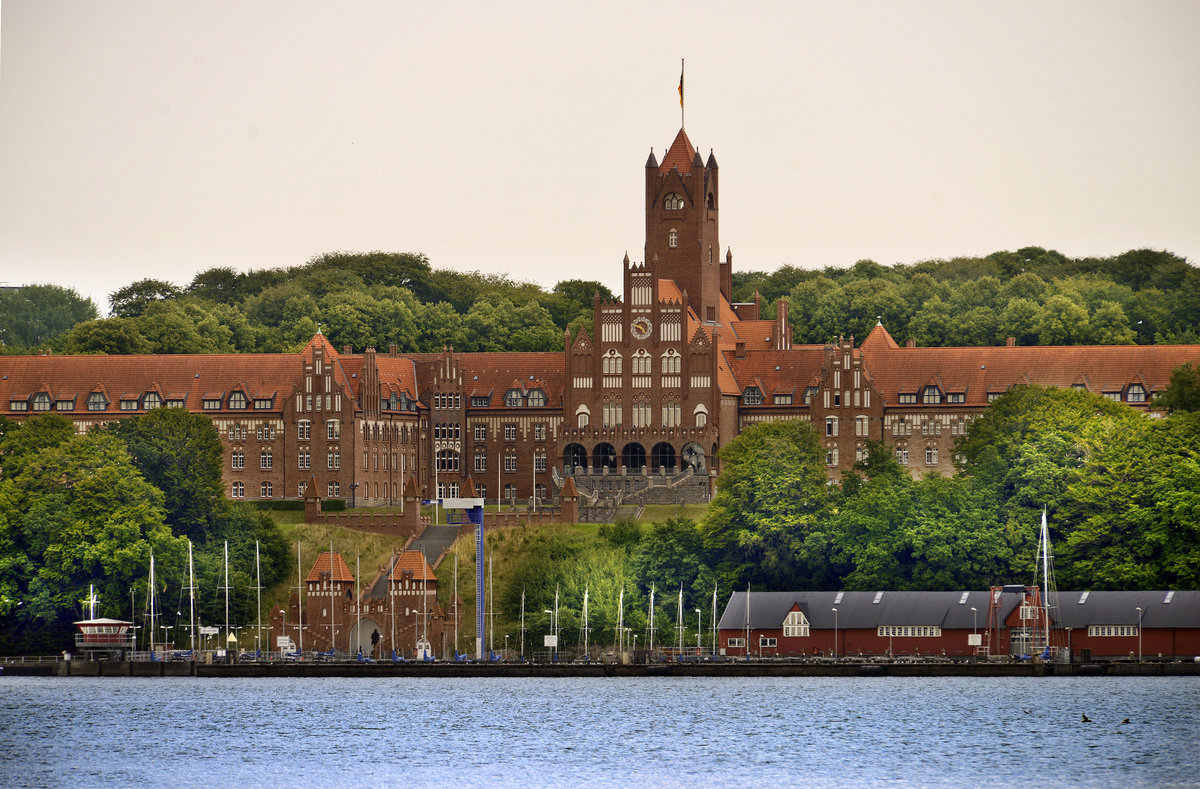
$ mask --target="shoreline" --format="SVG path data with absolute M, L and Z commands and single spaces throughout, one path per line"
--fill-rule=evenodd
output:
M 0 676 L 257 678 L 282 677 L 490 677 L 750 677 L 1017 677 L 1084 676 L 1117 677 L 1140 676 L 1200 676 L 1200 662 L 1128 662 L 1059 664 L 1047 663 L 857 663 L 824 663 L 777 661 L 706 663 L 665 663 L 620 665 L 613 663 L 534 663 L 370 662 L 279 662 L 224 664 L 189 662 L 59 661 L 4 665 Z

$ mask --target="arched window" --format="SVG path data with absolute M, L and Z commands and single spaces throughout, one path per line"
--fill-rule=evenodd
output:
M 436 457 L 437 470 L 440 472 L 455 472 L 459 471 L 459 453 L 452 450 L 438 450 Z
M 604 375 L 620 375 L 622 372 L 622 357 L 618 351 L 614 348 L 606 352 L 602 359 L 602 370 Z
M 581 429 L 588 427 L 590 420 L 590 411 L 586 405 L 580 404 L 576 411 L 577 423 L 577 427 Z
M 650 403 L 645 400 L 638 399 L 633 402 L 632 423 L 635 428 L 650 427 L 652 415 Z
M 664 427 L 673 428 L 679 426 L 681 415 L 681 409 L 679 401 L 665 401 L 662 405 L 662 423 Z
M 622 410 L 621 401 L 618 399 L 604 403 L 603 410 L 603 427 L 619 427 L 622 423 Z
M 632 373 L 635 375 L 648 375 L 652 372 L 651 367 L 652 358 L 647 350 L 643 348 L 637 350 L 632 357 Z
M 664 209 L 669 211 L 682 210 L 684 207 L 684 199 L 677 193 L 672 192 L 666 195 L 664 199 Z
M 699 404 L 694 408 L 694 414 L 695 428 L 700 429 L 706 427 L 708 416 L 706 406 Z
M 676 228 L 671 228 L 668 232 L 668 246 L 671 248 L 678 248 L 678 232 Z
M 681 371 L 681 356 L 677 350 L 673 349 L 669 349 L 661 355 L 661 370 L 663 375 L 674 374 L 679 374 Z

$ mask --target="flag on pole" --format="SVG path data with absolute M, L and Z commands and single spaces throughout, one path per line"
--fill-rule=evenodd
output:
M 681 75 L 678 87 L 678 90 L 681 109 L 684 105 L 684 74 L 682 64 L 681 67 Z

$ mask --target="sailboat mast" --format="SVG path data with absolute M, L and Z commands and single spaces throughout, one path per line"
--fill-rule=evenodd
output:
M 227 646 L 230 633 L 229 608 L 229 587 L 228 564 L 228 540 L 224 541 L 224 576 L 225 620 L 226 643 L 222 646 Z
M 683 616 L 683 608 L 682 583 L 679 590 L 677 618 L 678 640 L 678 654 L 682 656 L 683 650 L 683 631 L 684 627 Z
M 583 635 L 584 655 L 585 661 L 588 656 L 588 609 L 589 587 L 585 585 L 585 593 L 583 601 Z
M 261 632 L 262 628 L 261 621 L 261 579 L 260 548 L 258 539 L 256 540 L 255 547 L 256 581 L 257 614 L 255 647 L 256 645 L 256 657 L 261 657 Z
M 396 654 L 395 649 L 395 620 L 394 599 L 395 595 L 393 586 L 398 558 L 397 554 L 393 552 L 387 583 L 389 606 L 389 615 L 390 623 L 389 632 L 390 648 L 394 659 Z
M 454 557 L 453 577 L 454 579 L 454 644 L 455 656 L 457 660 L 459 645 L 459 609 L 458 586 L 458 555 L 456 546 Z
M 192 544 L 189 539 L 188 544 L 189 591 L 189 603 L 190 613 L 189 617 L 190 645 L 193 661 L 195 658 L 195 642 L 196 632 L 195 609 L 195 585 Z
M 361 652 L 362 643 L 361 622 L 361 573 L 360 554 L 356 552 L 356 600 L 355 604 L 357 615 L 356 634 L 356 638 L 358 642 L 358 651 Z
M 298 635 L 299 647 L 302 657 L 304 650 L 304 641 L 303 637 L 304 629 L 303 617 L 304 613 L 304 603 L 303 599 L 304 581 L 302 573 L 301 543 L 298 539 L 297 547 L 298 611 Z
M 495 641 L 494 626 L 494 619 L 495 615 L 494 604 L 494 553 L 489 555 L 488 578 L 488 598 L 489 620 L 489 655 L 494 654 Z
M 149 646 L 152 660 L 154 653 L 154 642 L 156 621 L 155 606 L 155 564 L 153 552 L 150 555 L 149 578 L 149 590 L 148 594 L 149 606 L 149 627 L 150 631 Z
M 624 590 L 622 585 L 619 594 L 618 616 L 617 637 L 617 648 L 619 656 L 624 650 L 624 638 L 623 615 L 623 600 Z
M 649 609 L 649 638 L 648 636 L 649 649 L 652 655 L 654 648 L 654 606 L 655 588 L 653 584 L 652 585 L 650 594 Z
M 340 601 L 340 596 L 337 592 L 334 581 L 334 571 L 333 548 L 332 541 L 330 541 L 329 558 L 330 567 L 329 571 L 330 577 L 330 645 L 333 655 L 336 659 L 336 641 L 335 618 L 335 604 Z

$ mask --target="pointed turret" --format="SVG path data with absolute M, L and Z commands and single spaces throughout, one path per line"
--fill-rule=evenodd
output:
M 652 147 L 649 156 L 645 166 L 648 169 L 658 168 L 658 163 L 653 151 Z

